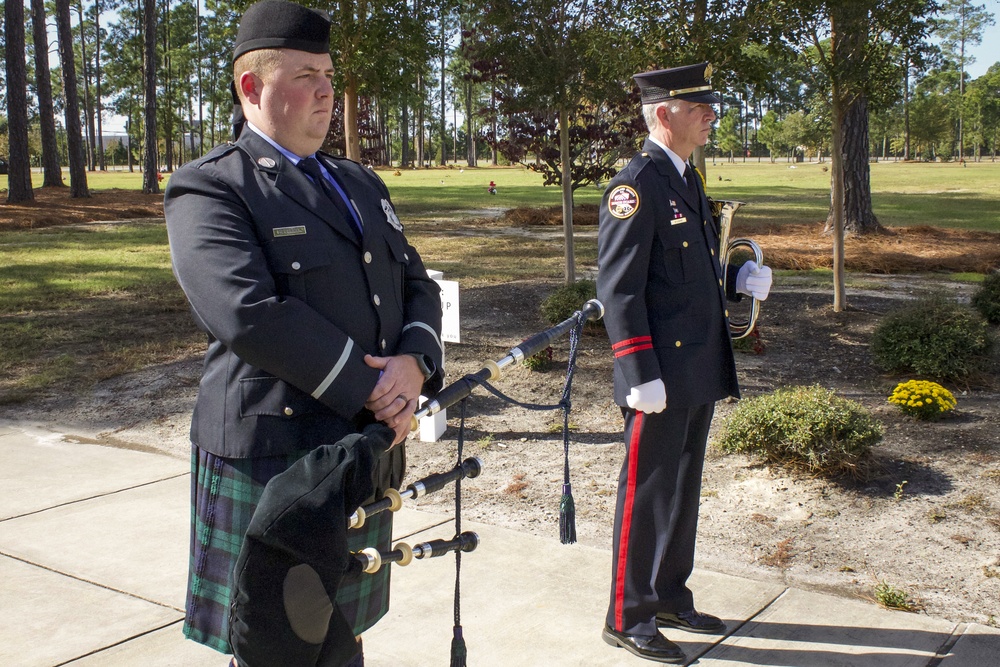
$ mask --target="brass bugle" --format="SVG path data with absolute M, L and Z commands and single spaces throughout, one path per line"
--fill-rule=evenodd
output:
M 729 239 L 734 216 L 736 212 L 745 202 L 730 200 L 711 200 L 712 212 L 719 229 L 719 256 L 723 278 L 725 278 L 732 253 L 737 248 L 744 247 L 750 250 L 758 266 L 763 266 L 763 254 L 761 249 L 754 241 L 744 238 Z M 759 314 L 760 303 L 756 298 L 751 297 L 750 312 L 747 320 L 736 320 L 730 319 L 729 325 L 732 338 L 737 339 L 747 336 L 753 329 Z
M 483 465 L 482 460 L 477 457 L 469 457 L 447 472 L 435 473 L 409 484 L 403 491 L 399 491 L 394 488 L 388 488 L 382 498 L 367 505 L 358 508 L 351 516 L 348 521 L 348 528 L 357 528 L 363 526 L 368 517 L 386 510 L 394 512 L 400 510 L 403 499 L 416 498 L 440 490 L 450 483 L 460 479 L 477 477 L 481 472 Z
M 385 564 L 394 563 L 405 566 L 411 563 L 414 558 L 421 559 L 437 557 L 456 551 L 471 552 L 478 547 L 480 539 L 477 533 L 470 531 L 464 531 L 450 540 L 439 539 L 421 543 L 411 546 L 403 542 L 398 543 L 389 551 L 381 551 L 374 547 L 370 547 L 356 553 L 352 554 L 364 573 L 376 573 Z
M 502 369 L 512 364 L 517 363 L 547 348 L 552 341 L 567 333 L 574 327 L 586 321 L 595 321 L 604 316 L 604 307 L 598 299 L 591 299 L 584 304 L 581 309 L 562 322 L 546 330 L 534 335 L 509 351 L 504 357 L 497 361 L 488 361 L 484 367 L 470 376 L 476 380 L 489 381 L 497 379 Z M 428 401 L 411 418 L 411 431 L 417 429 L 420 419 L 437 413 L 455 404 L 470 395 L 477 383 L 467 376 L 457 380 L 440 391 L 435 398 Z

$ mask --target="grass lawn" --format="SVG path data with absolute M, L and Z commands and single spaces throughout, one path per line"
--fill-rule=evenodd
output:
M 185 302 L 171 274 L 165 229 L 161 221 L 148 223 L 54 227 L 17 231 L 0 229 L 0 403 L 23 401 L 54 391 L 88 386 L 98 380 L 200 349 L 204 338 L 193 329 Z M 541 186 L 541 177 L 520 167 L 466 168 L 453 167 L 414 171 L 378 170 L 391 191 L 410 238 L 428 264 L 468 287 L 528 279 L 558 282 L 563 275 L 563 246 L 556 227 L 548 238 L 517 238 L 506 235 L 470 235 L 472 220 L 483 218 L 488 211 L 527 206 L 560 206 L 560 190 Z M 887 226 L 921 225 L 1000 231 L 1000 164 L 907 164 L 890 162 L 871 164 L 875 212 Z M 738 199 L 750 203 L 738 213 L 737 230 L 741 220 L 786 223 L 813 223 L 825 219 L 829 198 L 829 163 L 708 162 L 707 179 L 708 194 L 723 199 Z M 141 173 L 87 173 L 92 190 L 141 189 Z M 581 234 L 575 241 L 577 267 L 594 264 L 597 248 L 592 234 Z M 577 204 L 599 204 L 602 190 L 592 185 L 575 192 Z M 487 193 L 489 181 L 496 182 L 497 195 Z M 0 189 L 6 188 L 6 176 L 0 176 Z

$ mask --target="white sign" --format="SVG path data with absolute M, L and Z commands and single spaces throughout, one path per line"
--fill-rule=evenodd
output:
M 442 309 L 443 313 L 441 337 L 442 342 L 460 343 L 459 290 L 458 281 L 436 280 L 441 290 Z

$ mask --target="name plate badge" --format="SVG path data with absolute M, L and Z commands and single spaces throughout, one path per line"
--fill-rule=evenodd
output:
M 685 223 L 687 222 L 687 218 L 683 216 L 679 217 L 678 217 L 671 220 L 671 225 L 675 225 Z
M 301 235 L 305 235 L 307 231 L 305 226 L 293 226 L 289 227 L 272 228 L 273 236 L 276 237 L 283 237 Z

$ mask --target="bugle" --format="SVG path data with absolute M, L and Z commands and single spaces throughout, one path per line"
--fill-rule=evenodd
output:
M 742 247 L 749 249 L 757 266 L 763 266 L 763 254 L 761 249 L 754 241 L 744 238 L 729 239 L 733 220 L 736 212 L 745 202 L 730 200 L 710 200 L 712 213 L 719 230 L 719 256 L 723 278 L 725 278 L 732 253 L 736 249 Z M 736 320 L 730 319 L 729 325 L 732 338 L 737 339 L 747 336 L 753 329 L 759 314 L 760 305 L 758 300 L 751 297 L 750 311 L 747 320 Z
M 502 369 L 512 364 L 517 363 L 547 348 L 552 341 L 567 333 L 574 327 L 584 322 L 599 320 L 604 314 L 604 306 L 598 299 L 591 299 L 584 304 L 581 309 L 562 322 L 546 330 L 534 335 L 509 351 L 504 357 L 497 361 L 487 361 L 483 368 L 470 376 L 476 381 L 490 381 L 498 378 Z M 411 422 L 411 430 L 416 430 L 420 419 L 437 413 L 455 404 L 470 395 L 477 383 L 466 376 L 452 383 L 440 391 L 435 398 L 428 401 L 413 416 Z

